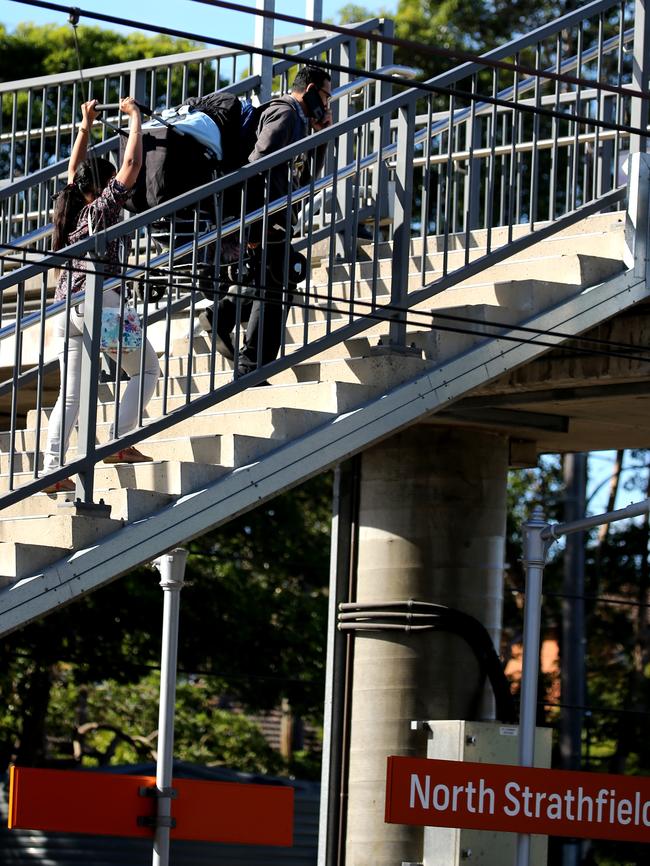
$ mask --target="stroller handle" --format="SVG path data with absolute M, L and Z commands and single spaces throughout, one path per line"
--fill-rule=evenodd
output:
M 95 111 L 99 113 L 106 110 L 112 110 L 117 111 L 120 107 L 120 103 L 96 103 L 94 107 Z M 142 113 L 149 115 L 155 114 L 154 110 L 153 110 L 139 102 L 136 101 L 135 103 Z

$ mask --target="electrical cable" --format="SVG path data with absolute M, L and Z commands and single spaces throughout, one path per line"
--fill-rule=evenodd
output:
M 488 631 L 481 621 L 460 610 L 444 605 L 410 599 L 402 601 L 380 602 L 348 602 L 339 604 L 338 630 L 355 633 L 397 631 L 420 633 L 426 631 L 441 631 L 454 634 L 462 638 L 471 649 L 482 675 L 488 678 L 494 693 L 497 718 L 507 724 L 517 723 L 517 714 L 509 683 L 505 675 L 503 667 Z
M 546 700 L 538 700 L 537 705 L 541 707 L 546 707 L 562 709 L 571 709 L 584 711 L 587 714 L 624 716 L 627 715 L 633 716 L 650 717 L 650 711 L 623 709 L 604 707 L 597 707 L 579 704 L 571 704 Z
M 486 104 L 549 118 L 562 120 L 584 126 L 625 132 L 646 138 L 650 133 L 647 129 L 626 125 L 534 105 L 515 102 L 446 86 L 435 85 L 428 82 L 416 82 L 410 79 L 403 79 L 398 76 L 390 76 L 370 70 L 310 58 L 308 64 L 329 71 L 343 72 L 405 88 L 472 102 L 477 99 Z M 247 53 L 253 53 L 279 60 L 288 60 L 295 64 L 296 56 L 285 52 L 260 48 L 221 39 L 217 40 L 198 34 L 166 27 L 150 25 L 121 17 L 92 12 L 74 7 L 74 12 L 86 17 L 105 22 L 215 45 Z M 44 0 L 10 0 L 22 4 L 64 13 L 69 12 L 72 8 Z
M 77 31 L 79 20 L 78 10 L 72 9 L 69 16 L 69 22 L 72 28 L 75 51 L 78 67 L 78 74 L 81 87 L 80 88 L 82 102 L 85 102 L 86 86 L 83 73 L 83 66 Z M 99 169 L 94 152 L 94 145 L 92 137 L 92 123 L 88 130 L 88 139 L 85 160 L 89 166 L 95 190 L 101 190 L 102 185 L 99 174 Z M 100 215 L 99 225 L 95 226 L 95 234 L 106 233 L 107 227 L 104 220 Z M 116 127 L 105 121 L 106 125 L 110 127 L 113 131 L 120 132 Z M 88 94 L 90 97 L 90 89 L 88 89 Z
M 626 606 L 641 609 L 650 608 L 650 603 L 639 602 L 630 600 L 622 599 L 609 598 L 605 596 L 600 596 L 585 594 L 575 594 L 547 591 L 543 591 L 544 597 L 593 602 L 600 605 Z M 514 589 L 510 591 L 512 595 L 525 595 L 525 591 Z
M 529 342 L 533 342 L 538 345 L 545 345 L 552 348 L 556 348 L 555 344 L 542 343 L 538 340 L 524 340 L 502 335 L 494 335 L 489 332 L 465 329 L 447 327 L 441 326 L 438 321 L 437 326 L 438 330 L 448 330 L 463 333 L 471 333 L 476 335 L 489 336 L 499 336 L 503 339 L 522 343 Z M 76 35 L 76 27 L 80 14 L 87 14 L 91 17 L 98 17 L 93 13 L 85 13 L 78 9 L 70 10 L 70 22 L 73 27 L 77 57 L 79 63 L 82 86 L 84 86 L 81 60 L 78 43 Z M 54 8 L 58 10 L 62 10 L 67 7 L 62 7 L 57 4 L 45 3 L 40 0 L 14 0 L 14 2 L 22 2 L 28 5 L 39 5 L 48 8 Z M 558 334 L 561 339 L 567 339 L 576 342 L 580 341 L 584 342 L 587 341 L 594 345 L 596 342 L 595 338 L 576 338 L 574 335 Z M 436 319 L 445 318 L 457 321 L 472 321 L 469 317 L 455 317 L 450 314 L 437 314 Z M 513 327 L 508 323 L 496 323 L 483 321 L 478 323 L 487 327 Z M 423 315 L 418 311 L 411 311 L 407 308 L 392 308 L 384 307 L 384 309 L 390 309 L 391 312 L 399 312 L 403 311 L 418 315 Z M 545 332 L 538 331 L 523 327 L 516 329 L 525 332 L 530 332 L 539 335 L 551 335 L 551 331 Z M 623 344 L 625 351 L 624 357 L 629 358 L 629 351 L 636 351 L 636 348 Z M 568 115 L 562 112 L 561 115 L 564 119 L 574 120 L 578 119 L 578 115 Z M 341 301 L 346 304 L 345 299 L 332 298 L 328 295 L 325 300 L 332 301 Z M 589 351 L 587 350 L 580 350 L 575 347 L 562 347 L 568 351 Z M 611 341 L 602 341 L 602 345 L 615 345 Z M 383 76 L 393 83 L 395 83 L 393 77 Z M 354 70 L 364 75 L 368 70 Z M 219 289 L 214 290 L 215 296 L 220 294 Z M 355 304 L 363 306 L 364 302 L 358 301 Z M 112 16 L 98 16 L 100 17 L 112 19 Z M 512 103 L 506 103 L 507 106 L 511 108 L 513 107 Z M 471 55 L 475 60 L 480 61 L 480 58 Z M 623 129 L 618 125 L 614 125 L 618 130 Z M 345 33 L 349 32 L 344 28 L 340 28 Z M 318 309 L 323 310 L 322 305 L 318 305 Z M 585 122 L 593 120 L 586 117 Z M 314 293 L 312 297 L 324 297 L 319 296 Z M 379 318 L 383 320 L 386 317 L 380 316 Z M 406 323 L 414 324 L 412 320 Z M 638 358 L 638 360 L 647 360 L 644 358 Z M 223 283 L 216 283 L 222 287 Z M 246 46 L 238 46 L 241 48 L 246 48 Z M 285 55 L 291 58 L 293 55 Z M 242 11 L 246 7 L 241 7 Z M 371 306 L 369 303 L 364 305 Z M 476 94 L 467 94 L 471 96 Z M 618 344 L 619 348 L 622 344 Z M 621 355 L 613 355 L 619 357 Z M 114 274 L 109 275 L 114 277 Z M 299 305 L 302 306 L 309 306 L 307 305 Z M 349 70 L 348 66 L 346 69 Z
M 444 58 L 482 65 L 490 68 L 520 73 L 534 77 L 541 77 L 553 81 L 584 87 L 599 89 L 626 97 L 630 96 L 650 100 L 650 91 L 634 90 L 620 86 L 550 71 L 537 69 L 517 63 L 496 60 L 457 49 L 448 49 L 413 40 L 408 40 L 367 31 L 358 31 L 358 37 L 379 44 L 386 44 L 403 49 L 407 52 L 419 52 L 438 58 Z M 309 19 L 257 8 L 248 7 L 225 0 L 191 0 L 191 2 L 232 11 L 240 12 L 300 26 L 333 32 L 342 35 L 350 35 L 351 28 L 322 21 Z
M 518 64 L 511 64 L 499 61 L 490 61 L 471 54 L 443 49 L 437 49 L 407 40 L 396 39 L 369 34 L 365 37 L 375 41 L 383 42 L 407 49 L 415 49 L 434 56 L 443 56 L 475 63 L 485 66 L 519 72 L 540 78 L 544 78 L 582 86 L 588 86 L 629 97 L 646 99 L 650 99 L 650 94 L 643 91 L 633 91 L 599 82 L 589 81 L 556 73 L 548 73 Z M 482 101 L 495 105 L 500 105 L 508 108 L 522 110 L 529 110 L 533 113 L 563 119 L 572 122 L 629 132 L 634 134 L 647 135 L 647 131 L 631 127 L 598 121 L 594 119 L 532 106 L 524 106 L 491 97 L 481 97 Z M 424 86 L 418 82 L 403 82 L 393 77 L 372 75 L 366 70 L 358 70 L 351 67 L 338 67 L 332 64 L 320 64 L 327 67 L 338 71 L 353 72 L 389 81 L 389 83 L 412 87 L 430 92 L 457 97 L 471 99 L 474 94 L 452 88 L 441 88 L 433 86 Z M 325 29 L 347 34 L 349 30 L 326 25 L 321 22 L 317 22 L 266 12 L 262 10 L 253 10 L 230 3 L 220 2 L 220 0 L 193 0 L 208 5 L 217 6 L 255 14 L 273 17 L 279 20 L 288 20 L 303 24 L 307 23 Z M 77 24 L 72 19 L 75 13 L 81 14 L 81 10 L 73 10 L 70 17 L 72 26 L 82 89 L 86 87 L 83 78 L 82 67 L 76 28 Z M 568 340 L 622 346 L 635 352 L 636 347 L 604 340 L 597 340 L 593 338 L 577 338 L 572 335 L 561 335 Z M 589 600 L 612 604 L 626 604 L 641 607 L 650 606 L 637 603 L 592 596 L 582 596 L 585 600 Z M 650 715 L 644 712 L 627 710 L 623 711 L 606 708 L 598 709 L 574 706 L 574 708 L 603 713 L 633 713 L 637 715 Z M 489 334 L 471 329 L 457 329 L 445 328 L 432 323 L 430 327 L 442 330 L 453 330 L 463 333 L 490 336 L 502 336 Z M 459 321 L 471 322 L 476 321 L 468 317 L 459 317 L 448 314 L 437 314 L 433 312 L 428 315 Z M 524 327 L 516 328 L 512 329 L 549 336 L 553 335 L 551 331 L 544 332 Z M 533 343 L 537 345 L 548 345 L 556 349 L 556 344 L 545 344 L 535 340 L 526 340 L 511 338 L 520 343 Z M 514 327 L 510 324 L 496 323 L 482 321 L 476 323 L 493 327 Z M 412 311 L 407 308 L 383 307 L 396 312 L 407 312 L 423 315 L 418 311 Z M 219 42 L 227 47 L 246 50 L 247 46 L 231 43 Z M 298 304 L 294 303 L 293 306 L 303 306 L 309 309 L 315 309 L 324 310 L 321 305 Z M 56 4 L 37 3 L 32 0 L 26 4 L 51 8 Z M 112 17 L 103 16 L 114 23 L 125 23 L 128 27 L 130 23 L 125 19 L 121 21 Z M 345 304 L 350 302 L 345 299 L 334 298 L 328 294 L 326 298 L 330 301 L 340 301 Z M 547 702 L 540 702 L 547 706 L 569 707 L 569 705 Z M 560 598 L 569 596 L 558 593 L 546 593 Z M 599 353 L 610 355 L 614 357 L 621 357 L 621 353 Z M 275 58 L 280 52 L 258 52 L 262 53 L 271 53 Z M 283 54 L 278 59 L 286 59 L 292 56 Z M 178 31 L 178 35 L 188 38 L 187 34 Z M 216 285 L 226 285 L 225 281 L 221 282 L 216 281 Z M 353 302 L 353 307 L 356 303 L 364 306 L 364 302 Z M 568 351 L 577 351 L 576 347 L 571 347 Z M 14 0 L 14 2 L 26 2 L 26 0 Z M 324 297 L 313 293 L 312 297 Z M 165 28 L 157 32 L 168 32 Z M 92 140 L 88 148 L 92 150 Z M 204 38 L 198 37 L 203 41 L 209 41 Z M 107 276 L 116 276 L 113 272 Z M 630 357 L 626 354 L 622 357 Z M 216 289 L 215 295 L 219 293 Z
M 428 328 L 440 331 L 492 338 L 520 344 L 531 344 L 579 354 L 598 355 L 646 362 L 650 362 L 650 356 L 642 353 L 647 351 L 647 347 L 586 336 L 577 336 L 558 330 L 533 328 L 500 321 L 488 321 L 446 313 L 438 313 L 435 309 L 422 311 L 403 306 L 387 304 L 378 305 L 372 301 L 356 300 L 310 291 L 308 296 L 314 301 L 322 300 L 328 303 L 313 303 L 272 298 L 264 299 L 265 303 L 330 313 L 344 316 L 357 307 L 370 308 L 368 312 L 357 313 L 361 317 L 376 321 L 389 322 L 389 317 L 371 312 L 378 309 L 395 314 L 391 317 L 412 326 Z M 132 282 L 146 285 L 156 279 L 168 284 L 175 274 L 164 267 L 139 264 L 138 269 L 148 272 L 147 276 L 116 274 L 114 270 L 97 270 L 98 274 L 106 278 L 126 279 Z M 248 291 L 229 293 L 233 299 L 251 299 L 249 284 L 236 282 L 228 279 L 209 279 L 215 287 L 212 292 L 192 285 L 182 287 L 191 292 L 199 292 L 204 295 L 212 294 L 216 298 L 224 297 L 228 289 L 234 285 Z M 509 329 L 532 335 L 527 338 L 481 330 L 481 326 L 485 328 Z M 595 346 L 591 348 L 540 341 L 539 337 L 552 337 L 573 343 L 585 343 Z M 206 274 L 188 270 L 183 272 L 182 276 L 195 282 L 207 282 Z M 46 255 L 68 262 L 75 261 L 74 256 L 59 251 Z M 462 322 L 479 326 L 470 328 L 440 324 L 439 319 Z M 10 244 L 0 243 L 0 248 L 19 250 L 24 253 L 24 249 Z M 255 285 L 258 291 L 277 290 L 277 286 Z M 4 261 L 22 263 L 23 259 L 4 256 Z M 97 257 L 94 261 L 106 265 L 108 260 Z M 132 265 L 119 263 L 126 272 Z M 613 346 L 611 350 L 595 348 L 599 346 Z M 339 303 L 340 307 L 327 305 Z

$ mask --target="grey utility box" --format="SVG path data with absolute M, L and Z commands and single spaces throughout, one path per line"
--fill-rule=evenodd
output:
M 431 721 L 427 723 L 430 730 L 427 758 L 510 765 L 518 764 L 518 727 L 494 722 L 455 721 Z M 514 863 L 516 835 L 510 833 L 436 827 L 426 827 L 424 831 L 423 866 L 508 866 Z M 535 744 L 535 766 L 548 769 L 551 764 L 551 729 L 537 728 Z M 530 866 L 547 866 L 547 836 L 531 836 Z

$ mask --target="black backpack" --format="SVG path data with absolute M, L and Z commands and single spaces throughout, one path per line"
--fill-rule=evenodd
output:
M 241 101 L 234 95 L 226 92 L 215 92 L 199 97 L 192 97 L 183 104 L 204 113 L 214 121 L 220 130 L 223 154 L 222 160 L 218 161 L 191 134 L 181 134 L 172 126 L 144 127 L 143 132 L 143 164 L 134 187 L 124 206 L 130 212 L 139 213 L 213 180 L 217 176 L 233 171 L 245 163 L 254 146 L 259 117 L 265 106 L 254 106 L 249 100 Z M 226 197 L 234 202 L 227 210 L 236 209 L 237 190 L 232 190 Z M 126 139 L 120 139 L 120 162 L 123 158 Z
M 203 96 L 189 98 L 184 104 L 209 116 L 220 129 L 223 155 L 219 162 L 205 147 L 188 133 L 184 134 L 167 125 L 143 128 L 143 164 L 131 193 L 124 206 L 130 212 L 139 213 L 207 183 L 217 176 L 234 171 L 246 163 L 255 145 L 260 117 L 270 103 L 255 106 L 250 100 L 242 101 L 231 93 L 217 91 Z M 224 200 L 224 214 L 235 217 L 239 212 L 240 186 L 236 185 L 227 190 Z M 261 182 L 249 182 L 249 201 L 256 204 L 261 192 Z M 120 138 L 120 162 L 123 158 L 126 139 Z M 202 208 L 213 212 L 213 201 L 203 203 Z M 296 113 L 296 128 L 301 124 Z
M 205 147 L 190 135 L 177 132 L 173 127 L 162 126 L 143 129 L 143 164 L 131 193 L 124 205 L 125 209 L 133 213 L 141 213 L 181 194 L 212 181 L 220 164 L 208 154 Z M 126 139 L 120 138 L 121 161 Z
M 220 130 L 223 155 L 220 167 L 223 174 L 240 167 L 246 160 L 254 144 L 254 138 L 251 148 L 242 153 L 246 146 L 242 139 L 242 124 L 243 104 L 236 96 L 230 93 L 217 91 L 203 96 L 189 98 L 183 104 L 203 112 L 214 121 Z

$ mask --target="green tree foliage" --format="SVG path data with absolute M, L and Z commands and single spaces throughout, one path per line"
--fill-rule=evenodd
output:
M 331 506 L 331 478 L 324 475 L 190 545 L 192 608 L 186 612 L 183 629 L 183 662 L 186 667 L 208 668 L 228 678 L 229 690 L 249 705 L 267 709 L 276 704 L 280 691 L 300 714 L 312 714 L 322 703 L 326 603 L 325 588 L 328 579 Z M 205 640 L 207 634 L 219 639 Z M 264 675 L 256 679 L 256 671 Z
M 79 69 L 72 26 L 44 25 L 19 24 L 11 34 L 4 26 L 0 25 L 0 81 L 11 81 L 43 75 L 53 75 L 68 71 L 75 71 Z M 177 39 L 162 35 L 149 36 L 139 33 L 124 35 L 97 27 L 80 25 L 77 32 L 82 68 L 87 68 L 193 50 L 204 47 L 184 39 Z
M 433 48 L 479 53 L 500 46 L 582 5 L 576 0 L 515 0 L 446 0 L 437 3 L 432 0 L 399 0 L 395 16 L 385 11 L 378 13 L 362 5 L 350 4 L 340 10 L 341 21 L 347 22 L 363 20 L 378 14 L 395 18 L 395 36 Z M 419 51 L 410 46 L 395 49 L 396 62 L 421 69 L 427 78 L 458 65 L 452 58 L 434 56 L 430 51 Z
M 77 684 L 72 670 L 61 665 L 51 694 L 46 721 L 51 762 L 73 762 L 87 766 L 105 766 L 112 763 L 124 764 L 156 759 L 160 673 L 152 671 L 134 683 L 122 684 L 110 678 L 83 688 Z M 212 766 L 223 765 L 244 771 L 277 774 L 283 770 L 283 761 L 265 740 L 259 727 L 243 716 L 220 708 L 220 691 L 211 680 L 199 677 L 182 677 L 178 683 L 174 750 L 176 759 Z
M 650 711 L 650 632 L 648 614 L 650 599 L 650 568 L 648 520 L 638 520 L 611 524 L 606 540 L 599 546 L 596 531 L 587 534 L 585 581 L 586 607 L 586 656 L 587 690 L 584 707 L 574 708 L 582 717 L 584 734 L 582 758 L 584 769 L 622 774 L 650 775 L 650 750 L 646 733 Z M 506 657 L 509 643 L 521 641 L 525 582 L 521 566 L 521 526 L 536 504 L 543 505 L 548 520 L 562 521 L 563 486 L 559 460 L 545 458 L 538 469 L 513 472 L 510 478 L 503 644 Z M 547 635 L 558 632 L 562 614 L 563 546 L 553 544 L 544 575 L 544 597 L 542 609 L 542 631 Z M 587 862 L 593 866 L 629 866 L 647 863 L 647 845 L 599 841 L 592 844 Z M 631 499 L 637 500 L 648 494 L 649 484 L 648 452 L 640 452 L 633 455 L 637 471 L 626 478 Z M 569 712 L 571 708 L 547 705 L 539 721 L 557 727 L 561 713 Z M 549 862 L 561 862 L 560 841 L 551 839 Z M 539 692 L 541 700 L 553 681 L 548 678 Z
M 322 705 L 331 484 L 327 474 L 191 543 L 181 606 L 179 666 L 187 678 L 179 693 L 178 743 L 187 743 L 187 758 L 220 761 L 234 757 L 234 746 L 227 743 L 227 715 L 216 706 L 217 696 L 227 694 L 251 709 L 270 709 L 286 697 L 295 714 L 317 718 Z M 134 720 L 115 755 L 135 748 L 136 737 L 148 737 L 155 728 L 151 719 L 153 689 L 145 674 L 159 661 L 162 599 L 157 572 L 143 569 L 6 638 L 0 645 L 0 771 L 13 759 L 24 765 L 44 764 L 71 754 L 76 709 L 84 689 L 89 701 L 98 683 L 105 683 Z M 256 751 L 257 768 L 273 766 L 259 739 L 251 734 L 240 758 L 248 768 Z M 115 726 L 115 717 L 104 713 L 111 703 L 97 696 L 92 723 Z M 201 714 L 207 726 L 203 742 L 188 719 Z M 126 697 L 131 690 L 133 705 L 148 704 L 139 717 L 132 714 Z M 111 733 L 102 727 L 104 740 Z
M 0 25 L 0 81 L 12 81 L 62 73 L 145 58 L 184 52 L 203 47 L 187 40 L 161 36 L 147 36 L 141 33 L 125 35 L 95 27 L 79 26 L 77 30 L 79 52 L 78 56 L 72 26 L 21 24 L 11 33 Z M 59 89 L 54 83 L 45 90 L 20 91 L 15 104 L 12 93 L 1 97 L 0 130 L 12 130 L 15 121 L 17 129 L 49 129 L 42 139 L 39 133 L 32 136 L 28 147 L 20 139 L 16 144 L 15 162 L 19 172 L 29 173 L 53 158 L 58 139 L 54 132 L 57 123 L 68 124 L 74 119 L 80 120 L 80 103 L 92 95 L 108 102 L 116 102 L 128 92 L 130 81 L 128 73 L 122 77 L 114 76 L 106 91 L 94 89 L 89 76 L 80 73 L 76 85 L 68 84 Z M 188 93 L 195 93 L 198 85 L 198 66 L 193 64 L 185 81 L 181 69 L 174 70 L 169 83 L 171 104 L 180 103 L 186 86 Z M 167 98 L 167 79 L 164 70 L 155 81 L 156 97 L 152 93 L 154 82 L 151 75 L 147 82 L 147 100 L 159 107 Z M 0 178 L 8 175 L 8 145 L 0 147 Z M 70 150 L 65 131 L 59 157 L 65 158 Z

